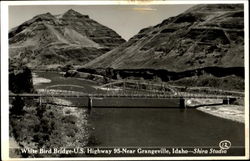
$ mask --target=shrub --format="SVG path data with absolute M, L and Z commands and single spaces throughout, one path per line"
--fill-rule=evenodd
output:
M 74 137 L 75 135 L 75 130 L 70 128 L 68 130 L 67 128 L 66 135 L 69 137 Z
M 64 116 L 62 119 L 63 122 L 66 123 L 75 124 L 76 122 L 76 117 L 71 115 L 67 115 L 69 116 Z
M 40 133 L 36 133 L 33 137 L 33 141 L 36 142 L 37 142 L 39 147 L 43 147 L 45 144 L 49 139 L 49 135 L 48 134 Z
M 16 95 L 15 99 L 14 99 L 12 104 L 13 104 L 12 108 L 11 109 L 11 114 L 21 115 L 23 113 L 23 109 L 25 104 L 24 105 L 24 101 L 21 97 L 17 96 Z
M 69 114 L 72 112 L 69 110 L 68 110 L 64 113 Z
M 40 118 L 42 118 L 44 114 L 44 113 L 46 110 L 46 106 L 44 105 L 39 105 L 36 110 L 37 111 L 36 115 Z

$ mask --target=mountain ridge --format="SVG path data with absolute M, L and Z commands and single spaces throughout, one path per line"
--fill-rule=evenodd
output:
M 71 9 L 60 15 L 53 15 L 49 12 L 35 16 L 33 18 L 10 30 L 9 35 L 9 39 L 10 59 L 12 64 L 21 63 L 32 68 L 46 68 L 50 66 L 59 66 L 68 63 L 77 65 L 82 64 L 82 65 L 91 60 L 120 45 L 126 41 L 113 30 L 91 19 L 88 15 L 84 15 Z
M 120 46 L 93 60 L 83 66 L 86 68 L 98 68 L 131 69 L 140 69 L 144 68 L 159 69 L 166 69 L 172 71 L 182 71 L 212 66 L 225 67 L 244 67 L 244 8 L 242 4 L 210 4 L 208 5 L 197 5 L 174 17 L 171 17 L 154 26 L 142 29 L 139 33 Z

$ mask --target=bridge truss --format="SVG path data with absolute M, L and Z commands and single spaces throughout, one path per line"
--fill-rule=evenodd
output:
M 120 98 L 153 99 L 186 99 L 190 98 L 205 99 L 228 99 L 232 98 L 236 99 L 243 98 L 245 94 L 239 93 L 230 93 L 229 91 L 215 90 L 210 90 L 212 88 L 204 87 L 185 89 L 185 91 L 182 91 L 183 87 L 177 86 L 172 86 L 166 83 L 156 83 L 148 81 L 134 80 L 121 80 L 99 86 L 95 86 L 95 90 L 91 92 L 87 92 L 86 88 L 83 86 L 67 84 L 61 84 L 49 86 L 44 89 L 38 89 L 37 93 L 17 94 L 10 94 L 10 97 L 18 97 L 16 96 L 25 97 L 33 97 L 39 99 L 39 104 L 51 104 L 65 106 L 85 106 L 79 98 L 82 100 L 86 99 L 85 103 L 90 99 L 115 98 L 122 97 Z M 187 93 L 186 91 L 189 90 Z

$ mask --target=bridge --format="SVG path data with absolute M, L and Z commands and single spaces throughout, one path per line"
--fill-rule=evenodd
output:
M 86 100 L 88 108 L 92 108 L 93 104 L 93 100 L 104 99 L 112 99 L 116 98 L 123 99 L 141 99 L 148 100 L 146 99 L 153 100 L 177 100 L 180 107 L 186 107 L 185 101 L 188 99 L 218 99 L 223 100 L 223 104 L 229 104 L 235 100 L 240 99 L 244 97 L 244 95 L 225 95 L 222 90 L 215 91 L 209 94 L 180 92 L 173 86 L 171 86 L 166 83 L 162 83 L 162 84 L 143 81 L 143 82 L 132 80 L 120 80 L 122 81 L 117 81 L 95 87 L 96 90 L 99 90 L 99 92 L 85 93 L 86 90 L 84 86 L 65 84 L 61 84 L 49 86 L 45 89 L 38 90 L 38 93 L 29 93 L 15 94 L 13 93 L 9 94 L 9 98 L 20 97 L 38 98 L 40 103 L 40 104 L 45 103 L 52 103 L 55 98 L 61 99 L 65 98 L 76 99 L 80 98 Z M 77 106 L 83 106 L 82 104 Z

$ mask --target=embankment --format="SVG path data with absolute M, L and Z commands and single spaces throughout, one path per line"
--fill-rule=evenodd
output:
M 186 101 L 187 106 L 193 107 L 197 107 L 196 109 L 203 112 L 207 113 L 214 116 L 222 118 L 227 119 L 238 122 L 243 123 L 245 122 L 245 114 L 244 109 L 245 111 L 244 105 L 240 103 L 241 104 L 234 104 L 228 105 L 222 104 L 222 100 L 210 99 L 190 99 Z

